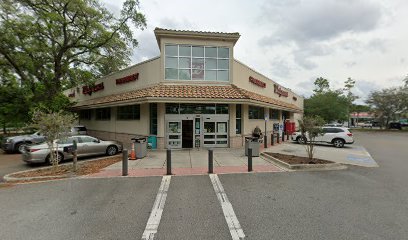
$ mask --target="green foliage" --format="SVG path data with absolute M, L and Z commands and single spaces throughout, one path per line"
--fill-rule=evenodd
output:
M 398 116 L 402 116 L 408 112 L 408 87 L 391 88 L 385 89 L 377 91 L 371 92 L 366 102 L 366 103 L 370 105 L 375 115 L 380 121 L 382 125 L 388 126 L 388 123 L 392 120 L 396 120 Z
M 323 135 L 323 132 L 322 127 L 324 124 L 324 119 L 318 116 L 310 116 L 308 117 L 306 116 L 302 118 L 304 119 L 298 120 L 299 124 L 299 130 L 301 133 L 302 138 L 305 139 L 306 144 L 305 146 L 309 159 L 313 159 L 314 153 L 315 151 L 314 144 L 316 137 Z
M 143 29 L 146 25 L 145 17 L 139 10 L 139 0 L 126 0 L 120 13 L 116 15 L 110 12 L 97 0 L 1 0 L 0 5 L 0 85 L 1 98 L 0 121 L 4 128 L 11 122 L 25 122 L 29 117 L 29 108 L 47 109 L 56 112 L 67 109 L 70 105 L 68 98 L 62 95 L 62 90 L 81 84 L 91 84 L 99 77 L 121 69 L 129 63 L 132 50 L 138 43 L 130 29 Z
M 335 121 L 344 121 L 348 120 L 348 108 L 347 110 L 348 99 L 337 92 L 333 91 L 327 91 L 329 92 L 314 95 L 309 98 L 304 100 L 304 108 L 306 116 L 320 116 L 328 123 Z
M 351 110 L 353 101 L 357 99 L 357 97 L 351 91 L 355 84 L 355 80 L 349 78 L 345 81 L 345 85 L 343 89 L 333 90 L 330 89 L 330 85 L 328 80 L 324 78 L 320 77 L 314 81 L 315 86 L 314 93 L 311 97 L 304 100 L 304 107 L 306 116 L 319 116 L 323 118 L 326 122 L 341 121 L 347 121 L 349 117 L 350 110 Z
M 36 128 L 39 132 L 45 136 L 47 144 L 49 148 L 50 152 L 50 160 L 53 165 L 58 165 L 58 161 L 55 161 L 58 147 L 57 143 L 55 143 L 55 139 L 62 139 L 66 137 L 69 133 L 70 128 L 74 123 L 77 118 L 76 114 L 65 112 L 61 110 L 57 112 L 49 112 L 37 109 L 32 113 L 32 127 Z
M 359 112 L 357 113 L 364 112 L 370 112 L 371 110 L 370 106 L 366 105 L 364 105 L 352 104 L 350 110 L 350 112 Z
M 41 100 L 52 99 L 65 89 L 80 84 L 92 83 L 96 78 L 118 70 L 128 64 L 133 48 L 137 46 L 137 41 L 134 37 L 131 28 L 142 29 L 147 25 L 144 15 L 139 12 L 139 0 L 126 0 L 118 17 L 110 12 L 98 0 L 1 0 L 0 6 L 0 68 L 2 72 L 7 71 L 18 78 L 19 82 L 31 89 L 36 98 Z M 38 82 L 48 91 L 44 96 L 41 91 L 37 94 L 38 86 Z
M 9 127 L 21 127 L 28 118 L 28 113 L 30 106 L 30 102 L 27 94 L 27 90 L 19 87 L 15 80 L 4 80 L 0 86 L 0 123 L 4 134 L 6 134 L 6 129 Z
M 316 93 L 314 94 L 319 94 L 324 93 L 329 91 L 330 89 L 329 81 L 327 79 L 320 77 L 316 79 L 314 83 L 315 87 L 315 89 L 313 91 Z

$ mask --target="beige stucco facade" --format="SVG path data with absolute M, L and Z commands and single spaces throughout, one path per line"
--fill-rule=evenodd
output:
M 185 129 L 191 127 L 184 124 L 193 124 L 193 139 L 200 139 L 201 147 L 205 147 L 204 142 L 211 142 L 206 137 L 213 137 L 208 134 L 215 128 L 221 129 L 227 133 L 214 132 L 214 138 L 227 136 L 227 140 L 214 141 L 215 147 L 219 141 L 221 147 L 241 147 L 244 143 L 244 137 L 251 135 L 254 128 L 258 126 L 265 132 L 265 116 L 266 118 L 266 132 L 269 136 L 273 131 L 273 123 L 283 123 L 283 111 L 287 112 L 288 120 L 295 123 L 303 115 L 303 98 L 289 89 L 279 85 L 272 80 L 252 69 L 234 58 L 234 46 L 239 37 L 239 33 L 217 33 L 156 29 L 155 32 L 161 54 L 162 55 L 111 74 L 96 81 L 95 86 L 91 92 L 84 92 L 83 85 L 66 91 L 66 95 L 76 102 L 76 111 L 89 111 L 90 117 L 81 118 L 79 122 L 87 127 L 91 135 L 105 139 L 114 139 L 124 142 L 125 146 L 129 146 L 131 137 L 135 135 L 154 136 L 157 140 L 157 147 L 162 149 L 170 146 L 171 139 L 177 137 L 175 133 L 171 134 L 169 128 L 172 123 L 179 122 Z M 229 49 L 228 66 L 228 80 L 172 80 L 166 79 L 166 64 L 165 49 L 166 45 L 220 47 Z M 139 117 L 131 120 L 118 120 L 118 107 L 139 104 Z M 228 113 L 207 115 L 199 111 L 203 107 L 227 106 Z M 263 108 L 264 113 L 261 119 L 250 119 L 249 114 L 251 106 Z M 96 120 L 96 112 L 102 108 L 108 108 L 111 114 L 108 119 Z M 170 104 L 179 104 L 179 114 L 173 114 L 166 112 L 166 107 Z M 241 105 L 241 132 L 237 131 L 236 107 Z M 185 103 L 196 108 L 192 114 L 180 114 Z M 270 120 L 269 112 L 271 108 L 279 112 L 279 118 Z M 182 132 L 179 140 L 183 142 L 188 133 Z M 282 94 L 276 93 L 274 84 L 278 86 Z M 156 113 L 150 112 L 152 107 L 156 109 Z M 155 120 L 157 124 L 151 119 L 153 113 Z

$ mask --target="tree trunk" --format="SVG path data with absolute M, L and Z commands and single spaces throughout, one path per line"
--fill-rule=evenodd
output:
M 2 124 L 3 130 L 3 132 L 6 136 L 7 133 L 6 128 L 6 124 L 4 121 Z

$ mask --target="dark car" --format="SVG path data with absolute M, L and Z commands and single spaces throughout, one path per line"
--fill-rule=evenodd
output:
M 401 123 L 397 122 L 390 122 L 388 128 L 391 129 L 395 129 L 402 130 L 402 126 Z

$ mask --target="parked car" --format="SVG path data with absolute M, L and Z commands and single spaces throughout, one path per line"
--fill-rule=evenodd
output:
M 402 130 L 402 126 L 400 122 L 391 122 L 390 124 L 389 122 L 388 128 L 391 129 L 395 129 Z
M 21 152 L 27 144 L 34 144 L 42 142 L 45 140 L 45 137 L 38 132 L 28 135 L 22 135 L 4 138 L 1 147 L 4 151 L 8 153 L 15 152 Z
M 367 122 L 365 122 L 361 124 L 362 129 L 363 128 L 367 127 L 372 128 L 373 127 L 373 123 L 369 121 Z
M 330 124 L 326 124 L 323 126 L 328 127 L 341 127 L 344 125 L 340 123 L 328 123 Z
M 87 128 L 85 126 L 81 125 L 77 125 L 77 126 L 72 127 L 70 133 L 73 135 L 87 135 Z
M 61 140 L 56 140 L 54 143 L 58 150 L 57 161 L 60 162 L 65 160 L 72 159 L 72 154 L 63 151 L 64 147 L 70 146 L 73 144 L 73 140 L 77 140 L 77 156 L 80 157 L 96 155 L 101 155 L 105 154 L 111 156 L 116 154 L 122 151 L 123 147 L 122 143 L 115 141 L 105 141 L 86 135 L 74 135 Z M 50 164 L 50 152 L 47 143 L 42 143 L 40 144 L 30 145 L 25 147 L 22 151 L 22 160 L 28 163 L 32 163 L 45 162 Z
M 331 144 L 338 148 L 342 148 L 346 144 L 353 144 L 354 142 L 353 135 L 348 128 L 342 127 L 323 127 L 323 135 L 316 137 L 315 140 L 316 143 L 326 143 Z M 305 143 L 307 139 L 303 138 L 301 132 L 295 132 L 291 135 L 291 139 L 301 144 Z M 306 136 L 307 138 L 307 133 Z
M 27 144 L 28 145 L 35 144 L 43 142 L 45 139 L 45 137 L 37 131 L 35 133 L 27 135 L 22 135 L 10 137 L 3 139 L 3 141 L 1 145 L 1 147 L 4 151 L 8 153 L 17 152 L 21 152 Z M 87 134 L 87 130 L 85 126 L 81 125 L 76 125 L 78 126 L 73 126 L 69 131 L 69 135 L 85 135 Z

